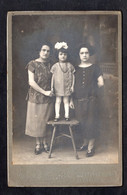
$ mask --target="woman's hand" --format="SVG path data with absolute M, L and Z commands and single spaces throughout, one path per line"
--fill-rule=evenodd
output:
M 55 96 L 54 89 L 55 88 L 51 88 L 51 96 Z
M 102 76 L 99 76 L 97 82 L 98 80 L 98 86 L 99 88 L 103 86 L 104 85 L 104 81 Z
M 52 96 L 52 92 L 50 91 L 45 91 L 44 94 L 46 96 L 50 96 L 51 97 Z
M 69 105 L 71 109 L 72 109 L 76 108 L 74 107 L 74 103 L 72 99 L 71 98 L 70 103 Z

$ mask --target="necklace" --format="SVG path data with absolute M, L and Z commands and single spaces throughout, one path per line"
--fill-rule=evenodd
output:
M 60 62 L 59 61 L 59 65 L 62 72 L 65 73 L 68 71 L 67 64 L 66 62 L 65 66 L 66 64 L 66 70 L 64 70 L 61 66 Z

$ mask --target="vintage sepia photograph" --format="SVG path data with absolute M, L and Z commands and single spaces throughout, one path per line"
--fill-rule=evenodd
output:
M 8 12 L 7 34 L 8 68 L 8 184 L 11 186 L 110 186 L 118 186 L 122 185 L 122 75 L 121 42 L 121 13 L 117 11 L 82 11 L 76 12 L 72 11 L 68 12 L 58 11 L 46 12 L 48 11 L 38 12 Z

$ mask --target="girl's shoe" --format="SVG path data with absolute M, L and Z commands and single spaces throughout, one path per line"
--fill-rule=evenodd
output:
M 36 144 L 35 151 L 36 156 L 37 155 L 42 153 L 43 150 L 42 149 L 41 144 Z
M 50 148 L 48 144 L 46 144 L 48 143 L 44 144 L 43 148 L 44 146 L 44 150 L 47 154 L 48 153 Z
M 95 151 L 94 147 L 93 149 L 90 150 L 92 151 L 87 151 L 86 156 L 87 157 L 92 157 L 94 155 Z
M 65 116 L 65 121 L 70 121 L 69 117 L 66 118 Z
M 58 122 L 60 118 L 56 118 L 55 116 L 54 122 Z

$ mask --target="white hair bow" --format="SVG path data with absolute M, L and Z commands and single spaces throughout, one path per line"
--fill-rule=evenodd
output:
M 68 49 L 68 46 L 66 42 L 57 42 L 54 47 L 54 48 L 58 50 L 62 48 L 67 49 Z

